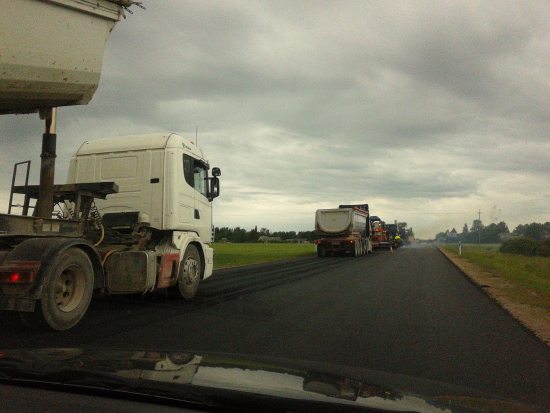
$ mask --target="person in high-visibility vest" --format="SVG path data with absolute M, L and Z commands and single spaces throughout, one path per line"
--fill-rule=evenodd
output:
M 400 247 L 402 243 L 402 242 L 401 238 L 397 233 L 394 238 L 393 243 L 394 244 L 396 248 Z

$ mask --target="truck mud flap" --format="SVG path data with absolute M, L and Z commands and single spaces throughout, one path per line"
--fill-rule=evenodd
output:
M 12 297 L 0 296 L 0 310 L 2 310 L 32 312 L 34 311 L 36 300 L 29 297 Z

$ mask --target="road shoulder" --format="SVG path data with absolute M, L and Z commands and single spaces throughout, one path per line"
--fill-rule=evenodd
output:
M 455 253 L 446 251 L 442 248 L 438 247 L 439 251 L 457 268 L 462 272 L 476 285 L 486 294 L 496 302 L 509 313 L 525 327 L 532 332 L 547 345 L 550 346 L 550 316 L 544 309 L 512 300 L 509 293 L 513 287 L 510 283 L 496 275 L 489 272 L 485 271 L 478 266 L 460 257 Z

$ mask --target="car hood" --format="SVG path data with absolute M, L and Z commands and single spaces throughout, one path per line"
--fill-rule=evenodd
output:
M 78 348 L 48 348 L 44 349 L 21 349 L 0 351 L 0 380 L 8 384 L 62 386 L 62 390 L 84 391 L 92 389 L 118 393 L 145 395 L 213 407 L 221 406 L 250 411 L 258 410 L 258 404 L 285 411 L 320 410 L 344 410 L 379 409 L 383 411 L 442 412 L 503 412 L 529 412 L 537 410 L 523 404 L 494 397 L 465 388 L 439 382 L 359 368 L 313 362 L 276 359 L 232 354 L 178 351 L 124 350 L 94 350 Z

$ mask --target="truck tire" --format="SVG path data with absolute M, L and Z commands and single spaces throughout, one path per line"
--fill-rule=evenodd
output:
M 36 304 L 35 312 L 21 312 L 20 317 L 24 324 L 32 328 L 47 328 L 59 331 L 70 329 L 81 320 L 89 307 L 93 292 L 94 280 L 94 273 L 92 265 L 87 254 L 78 248 L 69 248 L 54 257 L 45 274 L 45 283 L 41 298 Z
M 317 247 L 317 256 L 320 257 L 326 257 L 327 254 L 326 251 L 325 247 L 324 247 L 320 245 L 318 246 Z
M 200 255 L 195 245 L 191 244 L 187 246 L 187 247 L 179 267 L 178 277 L 176 285 L 168 288 L 168 295 L 173 298 L 177 298 L 190 299 L 194 297 L 197 291 L 202 272 L 202 265 Z
M 358 255 L 358 248 L 357 241 L 354 241 L 353 246 L 354 247 L 350 248 L 351 256 L 353 257 L 357 257 Z

